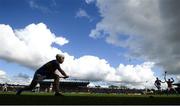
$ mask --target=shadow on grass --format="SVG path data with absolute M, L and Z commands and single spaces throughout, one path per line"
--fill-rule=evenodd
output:
M 51 105 L 60 104 L 69 105 L 80 104 L 78 105 L 84 104 L 82 105 L 89 104 L 93 105 L 104 104 L 111 104 L 136 105 L 149 105 L 158 104 L 165 105 L 180 104 L 180 96 L 161 96 L 157 97 L 151 96 L 97 96 L 89 95 L 91 96 L 83 95 L 77 96 L 79 95 L 68 95 L 70 94 L 60 97 L 62 96 L 44 95 L 34 95 L 36 94 L 30 95 L 23 95 L 17 96 L 14 94 L 0 94 L 0 104 L 5 105 L 12 105 L 10 104 L 18 105 L 22 104 L 29 105 L 36 105 L 34 104 L 41 105 Z

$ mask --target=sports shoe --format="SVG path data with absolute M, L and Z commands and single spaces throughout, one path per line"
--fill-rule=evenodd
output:
M 62 93 L 56 92 L 54 96 L 65 96 L 61 94 Z

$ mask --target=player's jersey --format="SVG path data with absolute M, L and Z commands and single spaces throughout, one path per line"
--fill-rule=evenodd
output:
M 161 85 L 160 80 L 156 80 L 155 82 L 157 85 Z
M 57 60 L 53 60 L 49 62 L 44 65 L 37 70 L 36 73 L 43 75 L 48 75 L 54 73 L 56 69 L 61 70 L 59 63 Z
M 170 81 L 167 81 L 168 87 L 171 88 L 172 88 L 172 83 L 174 82 Z

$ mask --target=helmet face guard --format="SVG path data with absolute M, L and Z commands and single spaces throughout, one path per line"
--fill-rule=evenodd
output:
M 56 56 L 56 60 L 61 63 L 65 62 L 64 61 L 64 55 L 58 54 Z

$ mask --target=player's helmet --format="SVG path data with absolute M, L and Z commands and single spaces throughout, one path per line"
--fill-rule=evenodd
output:
M 56 56 L 56 60 L 58 60 L 61 64 L 64 60 L 64 55 L 60 54 L 57 54 Z

